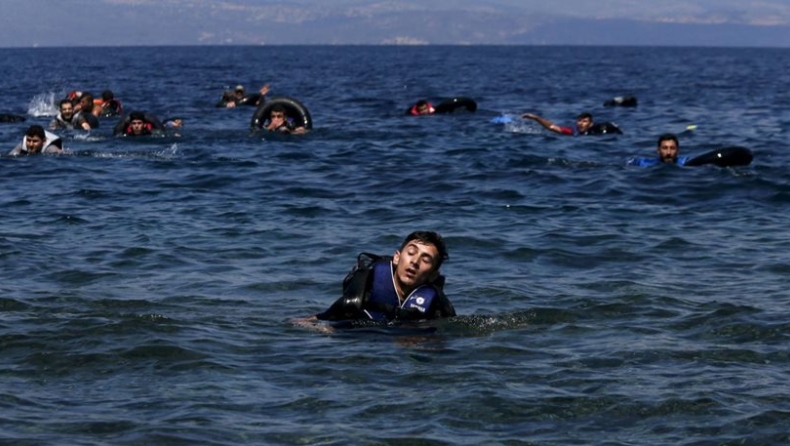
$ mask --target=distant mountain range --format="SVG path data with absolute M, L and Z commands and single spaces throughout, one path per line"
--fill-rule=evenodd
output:
M 432 0 L 428 1 L 316 0 L 269 1 L 263 0 L 73 0 L 65 3 L 48 0 L 7 0 L 3 5 L 3 17 L 0 21 L 0 46 L 15 47 L 50 46 L 204 45 L 355 44 L 375 45 L 379 44 L 530 45 L 600 45 L 743 46 L 790 47 L 790 6 L 781 1 L 744 2 L 727 0 L 707 1 L 661 1 L 658 6 L 635 6 L 633 2 L 613 0 L 540 2 L 528 0 Z

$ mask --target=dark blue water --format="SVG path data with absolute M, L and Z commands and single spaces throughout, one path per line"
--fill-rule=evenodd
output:
M 136 445 L 346 444 L 431 445 L 769 445 L 790 443 L 789 260 L 790 171 L 788 165 L 790 50 L 729 49 L 464 47 L 226 47 L 220 48 L 91 48 L 3 50 L 3 111 L 28 115 L 26 123 L 0 125 L 3 154 L 13 148 L 29 123 L 49 123 L 50 101 L 72 90 L 113 90 L 127 108 L 186 119 L 181 136 L 135 140 L 112 138 L 111 119 L 90 134 L 62 133 L 71 155 L 0 159 L 3 190 L 0 209 L 0 440 L 3 444 Z M 291 325 L 289 320 L 325 309 L 339 294 L 341 280 L 361 250 L 389 254 L 409 231 L 429 228 L 445 235 L 450 253 L 447 290 L 460 316 L 440 323 L 433 335 L 369 329 L 326 335 Z M 304 137 L 249 136 L 252 108 L 214 109 L 222 89 L 241 83 L 253 89 L 266 81 L 274 94 L 298 97 L 311 111 L 316 129 Z M 753 149 L 756 161 L 743 168 L 625 167 L 627 157 L 652 155 L 658 134 L 679 132 L 682 155 L 694 155 L 722 146 L 741 145 Z M 504 126 L 488 123 L 497 114 L 533 111 L 565 125 L 583 110 L 620 125 L 625 135 L 582 138 L 552 136 L 530 121 Z M 475 114 L 408 118 L 401 114 L 416 98 L 459 95 L 474 97 L 481 109 Z M 633 93 L 641 102 L 637 109 L 602 108 L 606 98 Z

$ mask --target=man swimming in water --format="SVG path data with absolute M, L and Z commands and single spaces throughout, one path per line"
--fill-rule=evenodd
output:
M 418 100 L 412 107 L 409 111 L 410 114 L 414 116 L 426 115 L 435 114 L 435 109 L 431 103 L 426 100 Z
M 523 114 L 522 118 L 533 120 L 537 122 L 546 129 L 555 133 L 566 135 L 594 135 L 612 133 L 623 133 L 615 124 L 606 122 L 599 124 L 594 123 L 592 114 L 588 112 L 584 112 L 576 117 L 576 128 L 560 126 L 540 116 L 530 113 Z
M 45 131 L 43 127 L 39 125 L 31 125 L 26 131 L 21 143 L 16 146 L 8 155 L 15 156 L 35 154 L 58 154 L 63 153 L 62 142 L 61 138 L 52 133 Z
M 79 117 L 79 126 L 86 130 L 94 129 L 99 127 L 99 122 L 98 118 L 101 114 L 101 106 L 95 103 L 93 95 L 86 92 L 81 92 L 76 105 L 74 105 L 74 111 L 78 113 Z
M 80 128 L 86 130 L 90 130 L 90 125 L 84 121 L 80 122 L 79 115 L 75 111 L 71 100 L 66 98 L 60 101 L 59 105 L 60 111 L 56 117 L 51 122 L 49 126 L 50 130 L 62 129 L 69 130 Z
M 265 100 L 265 97 L 270 90 L 269 84 L 267 83 L 260 88 L 258 94 L 246 95 L 244 85 L 237 85 L 233 92 L 227 92 L 223 94 L 222 101 L 226 108 L 233 108 L 239 105 L 258 105 Z
M 285 107 L 280 104 L 274 104 L 271 109 L 268 121 L 264 127 L 265 130 L 295 134 L 303 134 L 307 131 L 304 126 L 297 126 L 287 115 Z
M 590 113 L 585 112 L 577 116 L 576 121 L 576 129 L 570 127 L 560 126 L 540 116 L 530 113 L 526 113 L 522 115 L 522 118 L 534 120 L 546 129 L 556 133 L 567 135 L 583 134 L 590 129 L 593 124 L 593 119 Z
M 114 134 L 129 137 L 133 137 L 155 135 L 162 135 L 164 126 L 154 116 L 138 111 L 134 111 L 117 123 L 114 129 Z
M 102 92 L 101 109 L 100 117 L 113 117 L 118 116 L 123 114 L 123 110 L 122 105 L 118 100 L 114 98 L 114 93 L 110 90 L 105 90 Z
M 656 150 L 658 156 L 653 158 L 633 158 L 628 160 L 627 164 L 643 167 L 653 166 L 663 164 L 668 164 L 685 165 L 691 157 L 685 156 L 679 156 L 679 142 L 677 136 L 671 133 L 667 133 L 659 136 L 658 140 Z
M 408 235 L 391 258 L 382 258 L 361 253 L 357 267 L 345 278 L 343 296 L 325 311 L 309 317 L 294 320 L 295 325 L 306 326 L 314 325 L 319 321 L 338 321 L 359 320 L 383 322 L 424 320 L 451 317 L 456 315 L 454 308 L 443 292 L 444 278 L 439 272 L 441 265 L 448 257 L 444 241 L 438 233 L 430 231 L 417 231 Z M 370 259 L 367 263 L 362 257 Z

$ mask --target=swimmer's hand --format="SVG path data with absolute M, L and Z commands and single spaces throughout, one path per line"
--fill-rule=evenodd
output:
M 322 324 L 315 315 L 301 318 L 295 318 L 290 321 L 292 325 L 297 327 L 304 328 L 321 333 L 333 333 L 335 330 L 331 326 Z

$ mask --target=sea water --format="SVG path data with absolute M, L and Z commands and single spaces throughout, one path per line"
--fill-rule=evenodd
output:
M 63 156 L 0 157 L 3 190 L 0 206 L 0 443 L 20 445 L 258 444 L 549 445 L 765 445 L 790 443 L 789 241 L 790 187 L 788 160 L 790 50 L 765 49 L 610 47 L 264 47 L 47 48 L 3 50 L 2 112 L 26 115 L 27 122 L 0 124 L 2 154 L 13 149 L 29 124 L 48 124 L 56 110 L 53 102 L 71 92 L 112 90 L 126 109 L 185 119 L 177 135 L 140 139 L 112 137 L 113 119 L 104 119 L 97 130 L 60 132 L 69 153 Z M 365 328 L 326 334 L 292 325 L 289 320 L 322 311 L 340 295 L 341 281 L 361 251 L 390 255 L 410 231 L 435 229 L 445 237 L 451 259 L 442 267 L 458 317 L 433 324 L 434 333 Z M 215 108 L 223 90 L 242 83 L 251 91 L 268 82 L 274 96 L 295 97 L 310 110 L 315 128 L 304 137 L 249 132 L 253 107 Z M 751 148 L 756 159 L 749 167 L 627 167 L 628 157 L 653 155 L 659 134 L 678 133 L 683 156 L 735 145 Z M 619 125 L 624 135 L 567 138 L 517 117 L 530 111 L 567 126 L 583 111 Z M 475 113 L 407 118 L 403 113 L 415 100 L 471 97 L 479 104 Z M 604 101 L 624 94 L 638 97 L 637 108 L 603 108 Z M 516 117 L 507 125 L 490 122 L 502 114 Z

